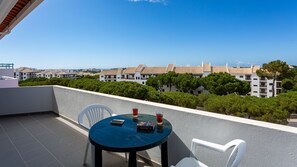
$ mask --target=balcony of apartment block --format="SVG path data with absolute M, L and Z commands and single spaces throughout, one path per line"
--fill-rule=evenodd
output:
M 267 82 L 267 79 L 264 77 L 260 77 L 260 81 L 265 82 Z
M 244 80 L 251 81 L 251 75 L 246 75 L 245 78 L 246 79 Z
M 276 85 L 277 90 L 278 89 L 282 89 L 281 83 L 277 82 Z
M 265 83 L 260 83 L 259 87 L 261 88 L 265 88 L 266 89 L 267 88 L 267 84 Z
M 297 128 L 247 119 L 180 107 L 122 97 L 76 89 L 59 86 L 40 86 L 38 87 L 30 87 L 8 88 L 0 89 L 0 104 L 1 108 L 0 113 L 0 166 L 28 166 L 53 166 L 78 167 L 82 166 L 85 146 L 88 139 L 88 132 L 83 129 L 79 129 L 77 121 L 78 113 L 87 105 L 95 103 L 101 103 L 111 108 L 115 114 L 124 114 L 131 113 L 132 108 L 137 107 L 140 113 L 150 114 L 154 115 L 156 111 L 162 112 L 165 118 L 170 121 L 173 127 L 173 131 L 168 140 L 168 155 L 169 165 L 174 165 L 181 159 L 190 155 L 190 146 L 192 138 L 197 138 L 220 144 L 224 144 L 233 139 L 242 139 L 246 141 L 247 145 L 247 150 L 239 167 L 264 166 L 278 166 L 295 167 L 297 163 L 296 155 L 297 155 L 296 143 L 297 133 Z M 198 146 L 197 153 L 200 160 L 211 166 L 220 166 L 227 161 L 228 155 L 214 152 Z M 146 161 L 138 161 L 138 166 L 142 167 L 147 166 L 159 166 L 161 162 L 160 149 L 157 147 L 144 151 L 138 152 L 138 158 Z M 124 156 L 121 154 L 110 152 L 103 152 L 103 166 L 111 167 L 113 166 L 122 167 L 127 166 Z M 91 156 L 88 156 L 87 162 L 87 166 L 92 166 Z

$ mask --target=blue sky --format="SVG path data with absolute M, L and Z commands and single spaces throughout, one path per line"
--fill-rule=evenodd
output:
M 5 37 L 0 42 L 0 61 L 14 63 L 16 67 L 25 66 L 39 68 L 102 68 L 136 66 L 141 63 L 150 66 L 165 66 L 170 63 L 178 65 L 201 65 L 202 61 L 209 62 L 213 65 L 223 65 L 227 63 L 233 66 L 239 65 L 246 66 L 253 64 L 262 64 L 273 60 L 280 59 L 290 64 L 297 64 L 297 0 L 291 0 L 87 0 L 46 0 L 31 13 Z

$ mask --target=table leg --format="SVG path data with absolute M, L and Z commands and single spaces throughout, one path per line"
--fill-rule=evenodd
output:
M 162 144 L 161 145 L 161 161 L 162 167 L 168 167 L 168 154 L 167 145 L 167 141 Z
M 102 160 L 102 149 L 100 149 L 96 147 L 95 148 L 95 167 L 102 167 L 103 166 L 102 163 L 103 163 Z
M 130 153 L 129 151 L 129 165 L 127 166 L 132 167 L 137 167 L 136 152 L 135 151 L 131 151 Z

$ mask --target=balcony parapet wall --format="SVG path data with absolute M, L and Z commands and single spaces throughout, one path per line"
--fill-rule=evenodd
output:
M 247 143 L 247 151 L 245 156 L 240 165 L 241 167 L 262 166 L 279 166 L 294 167 L 297 163 L 297 151 L 296 146 L 297 132 L 297 128 L 280 125 L 224 115 L 197 110 L 134 99 L 116 96 L 93 92 L 58 86 L 54 86 L 53 89 L 56 102 L 56 112 L 76 122 L 78 113 L 87 105 L 94 103 L 100 103 L 109 107 L 117 114 L 124 114 L 131 113 L 133 107 L 139 108 L 139 113 L 154 114 L 158 111 L 163 113 L 164 117 L 172 123 L 173 127 L 173 132 L 168 141 L 169 164 L 175 164 L 184 157 L 190 155 L 190 144 L 192 138 L 197 138 L 221 144 L 224 144 L 233 139 L 244 139 Z M 211 166 L 222 166 L 221 162 L 226 162 L 229 156 L 200 148 L 197 151 L 200 160 Z M 137 153 L 155 162 L 160 163 L 160 151 L 158 147 L 147 151 Z
M 76 122 L 78 114 L 85 106 L 94 103 L 100 103 L 108 106 L 117 114 L 122 114 L 131 113 L 133 107 L 138 107 L 140 113 L 153 114 L 157 111 L 162 112 L 165 118 L 171 122 L 173 126 L 173 132 L 168 141 L 169 164 L 175 164 L 185 156 L 189 156 L 190 143 L 192 138 L 197 138 L 213 142 L 220 144 L 224 144 L 233 139 L 244 139 L 247 143 L 247 151 L 240 165 L 241 167 L 262 166 L 278 166 L 295 167 L 297 163 L 297 143 L 297 128 L 274 124 L 230 116 L 196 110 L 157 103 L 98 93 L 59 86 L 40 86 L 37 87 L 4 88 L 0 89 L 0 115 L 27 113 L 48 111 L 52 111 L 56 112 L 60 115 Z M 197 151 L 200 160 L 211 166 L 220 166 L 227 161 L 228 155 L 207 150 L 199 147 Z M 142 156 L 155 162 L 160 164 L 160 150 L 158 147 L 142 152 L 137 152 Z

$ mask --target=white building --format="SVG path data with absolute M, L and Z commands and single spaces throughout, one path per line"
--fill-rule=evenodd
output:
M 228 65 L 224 66 L 212 66 L 206 63 L 202 63 L 202 66 L 185 66 L 181 67 L 170 64 L 166 67 L 147 67 L 141 63 L 138 67 L 130 67 L 123 69 L 122 68 L 109 70 L 105 70 L 100 73 L 99 78 L 100 81 L 109 81 L 107 82 L 116 81 L 131 81 L 136 82 L 141 84 L 145 84 L 148 78 L 158 76 L 156 75 L 168 73 L 170 71 L 174 72 L 178 74 L 184 74 L 189 73 L 196 77 L 204 77 L 212 73 L 218 73 L 222 72 L 224 73 L 228 73 L 234 76 L 239 80 L 246 81 L 250 84 L 251 88 L 251 95 L 259 97 L 272 97 L 272 84 L 273 80 L 269 80 L 265 78 L 257 77 L 256 71 L 261 68 L 259 66 L 243 67 L 229 67 Z M 279 94 L 281 91 L 281 81 L 275 81 L 275 94 Z M 203 88 L 199 87 L 192 93 L 197 94 L 205 91 Z M 163 91 L 169 91 L 169 85 L 163 85 Z M 171 91 L 179 91 L 175 87 L 171 87 Z
M 21 67 L 14 70 L 14 78 L 19 79 L 17 80 L 21 81 L 32 78 L 36 78 L 36 73 L 39 72 L 35 69 L 26 67 Z
M 14 73 L 13 64 L 9 63 L 0 63 L 0 88 L 17 87 L 18 87 L 18 80 L 14 78 Z
M 37 73 L 36 72 L 36 77 L 39 78 L 45 78 L 49 79 L 52 78 L 76 78 L 77 76 L 78 75 L 71 70 L 44 70 L 42 71 L 41 71 Z

